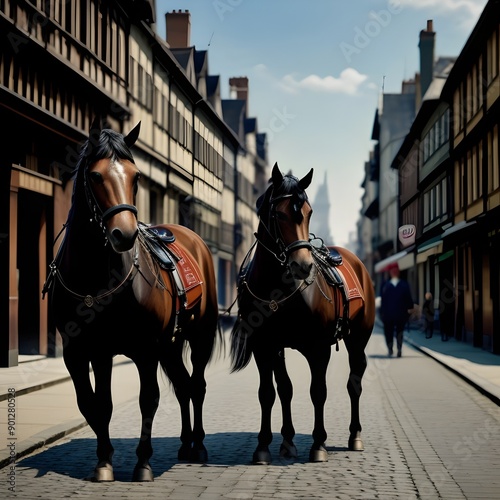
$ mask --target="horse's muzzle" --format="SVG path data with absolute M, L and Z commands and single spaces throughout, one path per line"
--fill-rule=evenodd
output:
M 289 264 L 289 269 L 292 277 L 296 280 L 303 280 L 307 279 L 310 275 L 312 270 L 313 264 L 312 262 L 299 262 L 292 260 Z

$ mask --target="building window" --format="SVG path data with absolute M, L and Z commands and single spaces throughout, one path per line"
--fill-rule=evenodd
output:
M 500 63 L 499 58 L 499 32 L 498 27 L 492 34 L 489 39 L 487 43 L 487 84 L 489 85 L 499 74 L 499 67 Z
M 495 125 L 493 129 L 489 131 L 487 139 L 488 143 L 488 159 L 487 157 L 488 164 L 488 189 L 490 193 L 500 188 L 500 176 L 499 169 L 500 171 L 499 158 L 500 154 L 499 149 L 499 145 L 498 134 L 499 126 Z
M 153 108 L 153 81 L 151 76 L 141 64 L 131 56 L 130 61 L 130 94 L 134 97 L 145 107 L 150 110 Z

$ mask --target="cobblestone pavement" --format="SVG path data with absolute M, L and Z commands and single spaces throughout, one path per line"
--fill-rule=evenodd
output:
M 329 395 L 326 408 L 328 463 L 307 463 L 313 423 L 312 405 L 309 398 L 309 373 L 305 360 L 295 351 L 287 351 L 287 361 L 294 385 L 293 414 L 299 458 L 291 462 L 279 457 L 281 419 L 278 399 L 273 414 L 273 429 L 276 433 L 272 444 L 273 464 L 268 466 L 255 466 L 250 464 L 259 429 L 260 411 L 257 397 L 258 375 L 253 362 L 242 372 L 230 375 L 226 359 L 215 363 L 207 371 L 208 390 L 205 408 L 206 445 L 209 452 L 209 462 L 203 465 L 178 463 L 176 459 L 180 429 L 178 405 L 167 384 L 163 383 L 162 398 L 153 429 L 154 456 L 151 461 L 155 475 L 154 483 L 132 483 L 131 479 L 139 430 L 139 412 L 137 399 L 115 407 L 110 431 L 115 449 L 114 465 L 116 482 L 96 484 L 88 480 L 95 463 L 95 439 L 91 430 L 86 427 L 18 462 L 15 469 L 16 497 L 29 499 L 90 498 L 251 499 L 289 498 L 368 499 L 494 499 L 500 496 L 500 417 L 497 406 L 433 360 L 405 345 L 402 358 L 387 358 L 382 333 L 375 332 L 368 346 L 369 366 L 364 379 L 361 412 L 365 452 L 352 452 L 347 449 L 349 417 L 349 401 L 346 389 L 348 367 L 345 347 L 333 352 L 328 374 Z M 7 496 L 14 495 L 4 486 Z M 131 383 L 125 376 L 122 383 Z

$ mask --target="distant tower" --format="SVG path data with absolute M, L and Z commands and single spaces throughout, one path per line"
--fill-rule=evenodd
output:
M 326 245 L 333 245 L 334 242 L 330 232 L 330 205 L 327 181 L 327 174 L 325 171 L 324 181 L 319 187 L 312 205 L 313 211 L 310 227 L 310 232 L 323 239 Z

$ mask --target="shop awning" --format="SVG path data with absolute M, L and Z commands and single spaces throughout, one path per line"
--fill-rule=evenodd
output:
M 426 261 L 429 256 L 439 254 L 442 252 L 443 244 L 442 239 L 442 235 L 432 238 L 418 246 L 417 251 L 416 263 L 419 264 Z
M 456 233 L 476 224 L 476 221 L 467 221 L 463 220 L 465 221 L 461 221 L 447 229 L 443 232 L 442 237 L 443 238 L 447 237 L 455 233 Z
M 380 261 L 375 264 L 374 269 L 376 273 L 386 271 L 391 264 L 397 263 L 409 253 L 409 250 L 405 250 L 398 253 L 392 255 Z
M 399 269 L 402 271 L 408 269 L 409 269 L 415 266 L 415 254 L 413 251 L 409 251 L 407 255 L 401 258 L 398 262 Z

